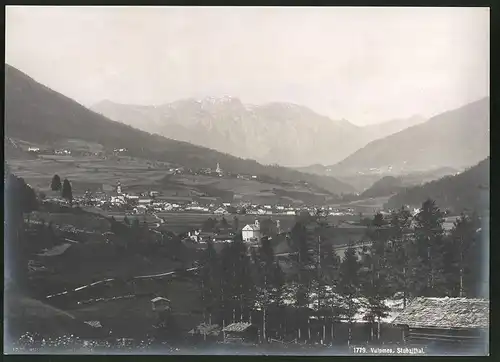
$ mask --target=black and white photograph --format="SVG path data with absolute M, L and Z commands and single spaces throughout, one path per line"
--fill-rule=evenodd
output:
M 87 354 L 369 356 L 489 355 L 490 299 L 490 9 L 486 7 L 43 6 L 6 6 L 5 13 L 4 166 L 4 354 Z

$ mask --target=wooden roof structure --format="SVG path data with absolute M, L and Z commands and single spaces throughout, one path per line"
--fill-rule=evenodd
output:
M 205 335 L 218 336 L 221 332 L 221 327 L 217 324 L 208 324 L 202 323 L 188 332 L 190 335 L 199 334 Z
M 253 325 L 251 323 L 243 322 L 236 322 L 238 323 L 233 323 L 227 326 L 222 330 L 225 332 L 236 332 L 236 333 L 245 331 Z
M 489 328 L 489 317 L 490 305 L 489 300 L 483 299 L 455 298 L 429 298 L 421 297 L 415 299 L 394 319 L 393 324 L 398 325 L 405 325 L 411 328 L 440 329 L 485 329 Z

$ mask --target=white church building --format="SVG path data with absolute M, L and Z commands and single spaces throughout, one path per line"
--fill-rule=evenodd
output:
M 242 237 L 243 241 L 248 242 L 260 242 L 261 236 L 260 228 L 260 224 L 258 220 L 257 219 L 253 225 L 249 224 L 246 225 L 242 230 Z

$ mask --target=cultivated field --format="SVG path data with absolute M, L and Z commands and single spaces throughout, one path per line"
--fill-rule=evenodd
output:
M 383 209 L 385 203 L 389 200 L 390 196 L 384 196 L 382 197 L 372 198 L 342 203 L 336 204 L 332 204 L 331 207 L 342 208 L 352 208 L 356 212 L 360 212 L 364 214 L 373 214 Z

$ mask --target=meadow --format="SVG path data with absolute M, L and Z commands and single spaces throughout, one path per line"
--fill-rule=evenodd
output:
M 66 178 L 72 181 L 91 183 L 98 185 L 107 185 L 114 187 L 119 180 L 123 185 L 141 185 L 145 186 L 152 185 L 163 178 L 170 171 L 167 164 L 151 166 L 153 164 L 147 161 L 128 157 L 114 157 L 107 159 L 100 158 L 96 156 L 85 156 L 79 157 L 60 155 L 43 155 L 35 159 L 25 160 L 12 159 L 8 161 L 11 171 L 18 176 L 24 178 L 27 183 L 41 191 L 49 191 L 52 178 L 57 173 L 62 179 Z M 73 191 L 75 195 L 82 194 L 86 191 L 77 187 Z

